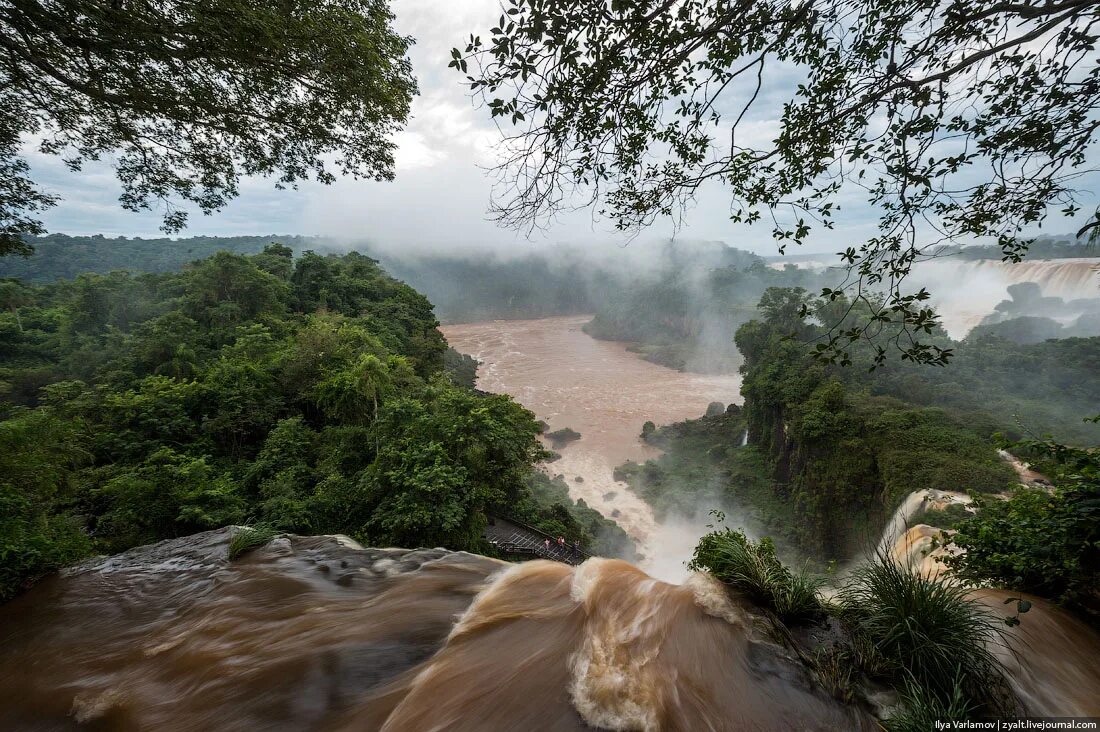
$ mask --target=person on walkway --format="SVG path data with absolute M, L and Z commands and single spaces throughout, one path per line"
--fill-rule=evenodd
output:
M 564 552 L 565 548 L 565 540 L 563 536 L 559 536 L 557 540 L 558 546 L 560 551 Z
M 579 540 L 574 540 L 572 544 L 573 553 L 575 557 L 579 558 L 581 554 L 580 549 Z
M 545 552 L 548 554 L 550 553 L 550 538 L 544 539 Z

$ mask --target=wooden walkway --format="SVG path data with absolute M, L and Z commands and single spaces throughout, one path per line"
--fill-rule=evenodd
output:
M 504 554 L 524 555 L 557 561 L 576 566 L 591 556 L 582 550 L 575 550 L 569 543 L 563 548 L 558 545 L 556 538 L 531 526 L 514 520 L 497 517 L 490 517 L 490 524 L 485 528 L 484 536 Z M 545 543 L 549 539 L 549 548 Z

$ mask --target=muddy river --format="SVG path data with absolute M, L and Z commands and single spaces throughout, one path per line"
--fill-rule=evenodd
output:
M 710 402 L 741 403 L 739 376 L 684 373 L 649 362 L 627 350 L 627 344 L 594 339 L 581 330 L 591 316 L 567 316 L 529 320 L 484 322 L 444 326 L 442 330 L 453 347 L 480 360 L 478 387 L 486 391 L 509 394 L 549 424 L 552 431 L 569 426 L 582 436 L 559 450 L 563 458 L 546 466 L 551 474 L 564 474 L 572 495 L 615 520 L 638 541 L 641 551 L 648 557 L 662 556 L 668 568 L 657 567 L 650 558 L 641 563 L 651 572 L 671 579 L 682 571 L 682 562 L 703 530 L 703 517 L 695 525 L 658 526 L 648 505 L 612 476 L 614 467 L 628 460 L 643 461 L 660 453 L 640 440 L 641 427 L 648 419 L 659 425 L 701 416 Z

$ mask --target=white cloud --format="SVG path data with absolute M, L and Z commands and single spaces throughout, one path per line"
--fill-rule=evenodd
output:
M 422 168 L 431 167 L 446 159 L 447 155 L 445 150 L 432 147 L 423 133 L 408 129 L 398 133 L 395 137 L 398 147 L 395 153 L 395 167 L 398 175 L 406 171 Z

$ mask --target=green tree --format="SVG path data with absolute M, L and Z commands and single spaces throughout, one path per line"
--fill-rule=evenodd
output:
M 109 507 L 97 524 L 97 531 L 112 549 L 116 550 L 165 537 L 174 537 L 237 522 L 243 519 L 243 503 L 230 476 L 220 472 L 204 457 L 191 457 L 164 446 L 156 450 L 139 465 L 126 467 L 118 471 L 97 492 L 97 498 L 106 502 Z
M 132 388 L 112 388 L 104 384 L 93 388 L 80 381 L 57 382 L 43 388 L 43 403 L 58 413 L 85 420 L 97 426 L 88 442 L 96 457 L 108 463 L 119 461 L 128 462 L 140 459 L 163 444 L 192 445 L 201 440 L 201 432 L 196 421 L 205 397 L 210 393 L 197 383 L 180 381 L 164 376 L 149 376 L 134 383 Z
M 252 258 L 258 268 L 283 280 L 289 280 L 293 269 L 293 249 L 280 243 L 272 243 L 264 247 L 263 251 Z
M 255 450 L 255 446 L 278 420 L 284 407 L 283 399 L 276 389 L 276 361 L 279 347 L 268 330 L 260 326 L 250 326 L 232 347 L 225 348 L 220 356 L 202 376 L 200 382 L 209 401 L 203 420 L 202 429 L 214 438 L 220 449 L 234 458 L 240 458 Z
M 8 599 L 26 584 L 55 569 L 80 558 L 90 550 L 92 544 L 66 508 L 71 496 L 71 479 L 75 470 L 91 458 L 84 446 L 84 436 L 77 423 L 59 418 L 44 410 L 22 413 L 0 423 L 0 601 Z
M 487 509 L 508 505 L 526 492 L 525 481 L 531 465 L 544 455 L 536 437 L 539 428 L 533 415 L 505 396 L 481 397 L 440 379 L 431 384 L 421 400 L 399 398 L 384 407 L 375 430 L 379 438 L 378 458 L 363 477 L 360 513 L 364 518 L 364 531 L 371 541 L 408 545 L 442 545 L 470 549 L 479 546 Z
M 351 424 L 366 424 L 376 419 L 381 399 L 393 392 L 393 380 L 385 363 L 374 354 L 364 354 L 348 367 L 334 372 L 317 385 L 317 404 L 333 421 Z
M 268 434 L 256 458 L 250 465 L 243 481 L 245 486 L 253 491 L 258 501 L 258 518 L 268 525 L 278 529 L 308 532 L 312 530 L 314 521 L 308 500 L 312 495 L 317 473 L 315 468 L 317 433 L 305 425 L 301 417 L 297 416 L 279 421 Z
M 483 512 L 486 496 L 470 489 L 468 475 L 463 466 L 452 461 L 443 445 L 430 441 L 405 441 L 395 445 L 388 442 L 381 449 L 368 479 L 372 482 L 370 493 L 377 496 L 377 502 L 363 529 L 373 542 L 403 546 L 456 546 L 468 549 L 478 546 L 485 519 Z
M 444 353 L 444 370 L 454 384 L 471 388 L 475 388 L 477 379 L 477 372 L 480 362 L 468 355 L 457 351 L 449 346 Z
M 0 601 L 40 576 L 91 551 L 117 551 L 138 544 L 243 521 L 258 521 L 283 531 L 355 533 L 379 543 L 477 548 L 488 511 L 514 508 L 584 539 L 597 533 L 626 541 L 591 510 L 568 501 L 568 486 L 559 485 L 552 500 L 534 499 L 528 483 L 534 464 L 543 458 L 533 415 L 506 397 L 484 396 L 452 384 L 442 372 L 444 344 L 429 302 L 364 256 L 308 257 L 300 271 L 285 247 L 271 246 L 252 258 L 222 253 L 176 273 L 138 275 L 116 272 L 26 289 L 33 301 L 22 307 L 23 333 L 9 314 L 0 315 Z M 331 307 L 317 303 L 323 292 Z
M 23 332 L 23 324 L 19 312 L 20 308 L 33 302 L 33 298 L 30 292 L 16 281 L 0 281 L 0 307 L 9 311 L 15 318 L 19 331 Z
M 39 151 L 63 156 L 70 168 L 110 155 L 115 159 L 123 208 L 136 211 L 162 205 L 164 230 L 178 231 L 188 220 L 180 201 L 192 204 L 209 214 L 237 195 L 241 174 L 276 176 L 280 187 L 311 177 L 326 183 L 334 179 L 329 158 L 341 172 L 381 179 L 393 178 L 392 133 L 405 121 L 416 86 L 405 54 L 411 41 L 391 30 L 392 15 L 385 0 L 337 0 L 321 3 L 241 3 L 234 0 L 99 3 L 88 0 L 7 3 L 0 11 L 0 240 L 0 254 L 29 250 L 18 234 L 42 232 L 32 214 L 54 202 L 34 185 L 17 147 L 22 136 L 37 135 Z
M 792 331 L 801 330 L 803 325 L 803 309 L 809 299 L 808 293 L 802 288 L 791 288 L 769 287 L 764 292 L 759 300 L 758 307 L 761 314 L 768 323 Z
M 219 329 L 225 329 L 242 322 L 255 319 L 262 314 L 285 311 L 289 290 L 288 285 L 276 276 L 263 271 L 249 258 L 220 251 L 212 257 L 199 263 L 189 274 L 185 292 L 185 312 L 196 321 L 208 323 Z
M 452 49 L 452 64 L 485 102 L 490 115 L 512 126 L 496 208 L 499 221 L 525 228 L 577 202 L 577 188 L 621 229 L 637 229 L 681 210 L 709 183 L 728 187 L 733 221 L 768 224 L 781 249 L 804 243 L 815 227 L 832 227 L 840 193 L 857 192 L 879 213 L 879 231 L 844 251 L 848 276 L 827 294 L 863 301 L 899 332 L 925 336 L 937 321 L 924 291 L 906 292 L 902 284 L 912 265 L 946 243 L 996 237 L 1005 258 L 1018 261 L 1028 246 L 1019 233 L 1043 220 L 1052 208 L 1076 212 L 1074 182 L 1088 166 L 1087 152 L 1099 129 L 1100 69 L 1095 57 L 1100 9 L 1092 2 L 988 3 L 971 0 L 932 0 L 917 4 L 895 0 L 790 2 L 786 0 L 642 0 L 635 2 L 510 0 L 487 38 L 471 35 L 464 49 Z M 923 362 L 944 363 L 950 355 L 900 337 L 890 345 Z M 774 118 L 779 124 L 763 136 L 746 129 Z M 836 333 L 828 349 L 842 349 L 847 337 Z M 1081 233 L 1100 228 L 1099 209 Z

